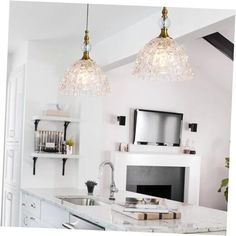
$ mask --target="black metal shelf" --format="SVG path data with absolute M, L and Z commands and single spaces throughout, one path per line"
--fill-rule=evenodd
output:
M 64 177 L 65 171 L 65 166 L 67 159 L 78 159 L 78 155 L 70 155 L 54 153 L 32 153 L 31 157 L 33 158 L 33 175 L 37 174 L 36 173 L 36 163 L 38 159 L 39 158 L 53 158 L 62 159 L 62 174 Z M 63 122 L 64 124 L 64 141 L 66 141 L 67 131 L 67 129 L 70 123 L 78 123 L 79 121 L 79 120 L 75 118 L 63 117 L 45 116 L 35 116 L 34 118 L 33 116 L 34 124 L 34 130 L 36 131 L 38 130 L 38 126 L 40 121 L 46 121 L 59 122 Z
M 64 177 L 65 171 L 65 165 L 67 160 L 70 159 L 79 159 L 79 155 L 69 155 L 65 154 L 51 153 L 35 153 L 37 152 L 33 153 L 32 152 L 31 156 L 33 160 L 33 175 L 37 174 L 36 173 L 36 164 L 38 160 L 38 158 L 45 158 L 49 159 L 47 158 L 56 159 L 62 159 L 62 174 Z

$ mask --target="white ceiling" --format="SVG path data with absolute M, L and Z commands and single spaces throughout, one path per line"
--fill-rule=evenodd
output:
M 190 41 L 191 41 L 194 39 L 202 38 L 202 37 L 213 33 L 218 32 L 221 34 L 233 43 L 234 43 L 235 27 L 235 19 L 234 15 L 223 20 L 210 25 L 190 33 L 186 35 L 184 35 L 177 39 L 178 42 L 183 43 Z
M 86 4 L 70 3 L 54 3 L 32 2 L 17 2 L 12 1 L 10 5 L 9 34 L 9 51 L 11 52 L 27 40 L 32 40 L 56 38 L 63 38 L 70 37 L 79 38 L 83 37 L 85 27 L 86 13 Z M 160 11 L 160 8 L 156 7 L 146 7 L 101 5 L 90 5 L 89 25 L 91 42 L 94 43 L 100 41 L 150 15 Z
M 10 7 L 9 36 L 9 52 L 12 52 L 25 41 L 30 40 L 37 40 L 61 38 L 67 40 L 72 38 L 79 43 L 82 41 L 85 25 L 86 11 L 86 4 L 56 3 L 16 2 L 12 1 Z M 232 68 L 233 62 L 207 42 L 200 37 L 218 31 L 232 42 L 234 42 L 235 17 L 231 17 L 224 20 L 193 32 L 178 39 L 179 43 L 183 43 L 192 61 L 193 66 L 195 70 L 202 71 L 209 81 L 230 92 L 232 85 L 232 80 L 226 79 L 232 77 Z M 101 41 L 151 15 L 161 11 L 159 7 L 144 7 L 100 5 L 91 5 L 89 22 L 90 36 L 92 44 Z M 209 58 L 208 63 L 202 58 Z M 216 72 L 215 68 L 221 68 Z M 128 60 L 133 60 L 133 58 Z

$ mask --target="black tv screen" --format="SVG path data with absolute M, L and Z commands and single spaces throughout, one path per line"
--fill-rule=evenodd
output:
M 148 144 L 155 145 L 176 146 L 180 146 L 181 139 L 183 114 L 181 113 L 177 113 L 161 111 L 157 111 L 140 109 L 134 109 L 134 135 L 133 144 Z

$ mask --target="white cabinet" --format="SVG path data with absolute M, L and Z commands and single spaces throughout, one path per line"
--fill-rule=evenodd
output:
M 21 226 L 24 227 L 38 227 L 36 228 L 40 227 L 41 223 L 40 225 L 40 219 L 37 218 L 33 216 L 28 213 L 23 212 L 22 215 L 21 222 Z
M 9 186 L 5 185 L 4 187 L 3 194 L 3 225 L 6 226 L 18 226 L 18 210 L 16 213 L 15 209 L 17 209 L 19 204 L 19 202 L 18 191 L 13 188 Z
M 17 143 L 7 143 L 5 146 L 5 152 L 4 171 L 4 183 L 16 187 L 19 185 L 19 181 L 20 163 L 20 157 L 19 144 Z
M 26 213 L 22 211 L 21 216 L 21 222 L 20 226 L 23 227 L 28 227 L 28 217 L 27 213 Z
M 105 228 L 101 226 L 87 220 L 73 214 L 70 214 L 69 221 L 68 223 L 64 223 L 63 226 L 63 227 L 68 229 L 85 230 L 97 230 L 101 231 L 105 230 Z
M 41 214 L 41 203 L 40 199 L 39 199 L 27 194 L 22 194 L 22 201 L 21 205 L 22 207 L 22 211 L 27 212 L 31 215 L 35 217 L 40 218 Z
M 6 141 L 9 142 L 18 142 L 20 141 L 22 124 L 23 108 L 24 85 L 24 81 L 25 73 L 24 66 L 21 66 L 13 72 L 8 81 L 7 100 L 7 111 L 6 128 L 7 126 L 6 133 Z
M 40 214 L 41 212 L 41 203 L 40 199 L 34 197 L 30 195 L 23 193 L 22 192 L 21 201 L 21 220 L 20 220 L 22 228 L 23 227 L 43 227 L 41 224 Z
M 4 167 L 4 178 L 3 209 L 2 226 L 19 226 L 19 192 L 20 174 L 21 156 L 22 134 L 23 115 L 24 93 L 25 70 L 24 65 L 19 67 L 12 73 L 8 79 L 7 89 L 6 124 L 5 144 Z
M 24 227 L 30 227 L 51 228 L 62 228 L 62 223 L 70 221 L 69 220 L 69 212 L 61 208 L 49 203 L 45 201 L 41 201 L 41 200 L 35 197 L 25 193 L 22 193 L 21 212 L 21 226 Z
M 69 212 L 61 208 L 44 201 L 41 206 L 41 217 L 42 221 L 53 226 L 53 228 L 62 228 L 62 224 L 69 221 Z
M 21 218 L 21 222 L 20 226 L 23 227 L 41 228 L 52 228 L 52 226 L 43 222 L 38 218 L 31 215 L 30 213 L 26 212 L 23 211 L 22 214 Z

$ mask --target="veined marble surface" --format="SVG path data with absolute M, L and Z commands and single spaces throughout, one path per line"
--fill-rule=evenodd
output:
M 227 212 L 209 208 L 187 204 L 175 201 L 160 198 L 160 205 L 165 205 L 170 209 L 181 211 L 181 219 L 169 220 L 136 220 L 112 210 L 113 204 L 120 203 L 124 203 L 126 197 L 149 197 L 146 195 L 125 191 L 120 191 L 115 194 L 116 201 L 108 201 L 109 193 L 107 192 L 102 193 L 97 192 L 91 197 L 104 202 L 107 204 L 96 206 L 83 206 L 75 205 L 57 198 L 57 196 L 65 197 L 68 196 L 88 196 L 86 190 L 73 189 L 69 188 L 53 189 L 29 188 L 31 189 L 22 189 L 22 192 L 24 192 L 62 208 L 67 210 L 72 213 L 99 225 L 103 227 L 107 230 L 134 231 L 144 232 L 155 232 L 178 233 L 197 233 L 222 231 L 222 234 L 225 234 L 226 228 Z

